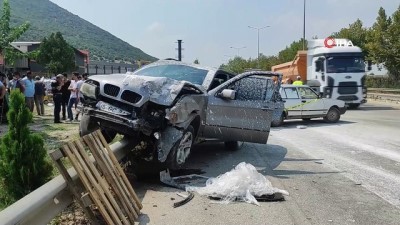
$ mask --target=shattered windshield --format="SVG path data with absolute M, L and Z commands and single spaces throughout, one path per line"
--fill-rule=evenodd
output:
M 327 60 L 327 73 L 340 73 L 359 72 L 364 72 L 365 70 L 365 65 L 364 60 L 362 57 L 354 56 L 336 56 L 332 57 L 328 57 Z
M 152 66 L 137 70 L 132 74 L 139 75 L 155 77 L 165 77 L 177 80 L 182 80 L 190 82 L 194 84 L 202 85 L 205 78 L 209 70 L 200 69 L 184 65 L 155 65 L 157 66 Z

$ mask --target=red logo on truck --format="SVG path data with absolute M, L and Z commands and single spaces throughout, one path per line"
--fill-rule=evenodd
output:
M 329 48 L 333 48 L 332 47 L 336 46 L 336 43 L 334 38 L 332 37 L 327 37 L 326 39 L 325 37 L 324 43 L 325 47 Z

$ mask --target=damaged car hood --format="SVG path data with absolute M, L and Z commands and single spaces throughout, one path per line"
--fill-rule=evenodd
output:
M 134 92 L 142 97 L 140 101 L 133 105 L 139 106 L 143 105 L 145 102 L 150 101 L 160 105 L 170 106 L 174 101 L 178 95 L 184 88 L 191 89 L 195 92 L 200 93 L 204 93 L 201 88 L 196 85 L 186 81 L 180 81 L 169 78 L 163 77 L 154 77 L 146 76 L 134 75 L 128 73 L 128 74 L 95 75 L 90 77 L 91 80 L 97 80 L 100 84 L 100 90 L 102 94 L 112 98 L 120 100 L 121 94 L 126 90 Z M 117 96 L 108 96 L 104 91 L 104 84 L 110 84 L 121 88 Z

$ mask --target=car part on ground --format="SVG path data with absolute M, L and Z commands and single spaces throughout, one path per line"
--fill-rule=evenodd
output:
M 283 195 L 290 195 L 287 191 L 273 187 L 271 182 L 263 175 L 257 171 L 255 167 L 249 163 L 241 162 L 234 168 L 232 170 L 213 178 L 208 179 L 205 187 L 186 186 L 186 191 L 194 191 L 201 195 L 205 195 L 214 198 L 220 199 L 220 203 L 227 203 L 235 201 L 244 201 L 251 204 L 260 205 L 254 196 L 266 196 L 280 193 Z
M 174 203 L 173 206 L 175 208 L 179 207 L 184 205 L 190 201 L 194 198 L 194 194 L 191 192 L 189 192 L 189 194 L 184 200 L 177 202 Z

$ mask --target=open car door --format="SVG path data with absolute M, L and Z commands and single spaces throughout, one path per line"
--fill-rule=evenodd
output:
M 266 76 L 252 72 L 240 74 L 214 89 L 209 91 L 204 132 L 203 135 L 206 138 L 215 138 L 224 141 L 240 141 L 258 143 L 266 143 L 268 139 L 270 130 L 273 110 L 274 106 L 271 100 L 274 90 L 274 85 L 272 79 Z

